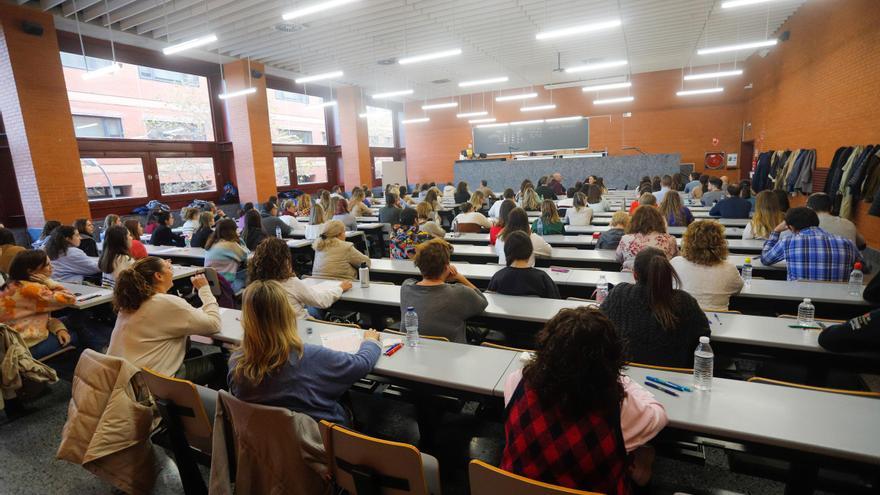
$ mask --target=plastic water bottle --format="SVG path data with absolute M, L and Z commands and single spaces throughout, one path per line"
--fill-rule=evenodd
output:
M 741 277 L 744 283 L 744 287 L 750 287 L 752 279 L 752 271 L 753 271 L 751 263 L 751 258 L 747 257 L 741 269 Z
M 191 236 L 189 235 L 184 235 L 185 246 L 186 248 L 190 248 L 191 246 Z
M 814 324 L 815 308 L 811 302 L 811 298 L 805 298 L 802 303 L 798 307 L 798 325 L 810 325 Z
M 363 289 L 369 287 L 370 283 L 370 279 L 369 268 L 364 261 L 359 268 L 359 277 L 360 285 Z
M 694 353 L 694 385 L 696 389 L 708 391 L 711 389 L 713 374 L 714 358 L 714 354 L 710 345 L 710 341 L 709 337 L 704 336 L 699 339 L 699 344 Z
M 536 222 L 536 226 L 537 234 L 543 236 L 544 234 L 543 222 L 541 217 L 538 217 L 537 221 Z
M 856 296 L 860 296 L 862 292 L 863 285 L 864 275 L 862 271 L 862 265 L 859 261 L 854 264 L 854 268 L 850 275 L 849 280 L 849 295 Z
M 275 235 L 278 239 L 282 239 L 282 231 L 279 225 L 275 230 Z
M 406 345 L 410 347 L 417 347 L 419 339 L 418 324 L 418 316 L 413 307 L 409 306 L 404 316 L 404 323 L 406 335 Z
M 597 285 L 596 294 L 595 298 L 598 304 L 600 304 L 604 301 L 607 296 L 609 292 L 609 286 L 606 277 L 602 274 Z

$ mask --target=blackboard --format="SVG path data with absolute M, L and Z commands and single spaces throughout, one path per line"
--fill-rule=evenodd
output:
M 528 151 L 545 151 L 575 149 L 587 149 L 589 145 L 589 120 L 585 119 L 564 121 L 547 121 L 531 124 L 499 126 L 473 127 L 473 140 L 475 153 L 498 154 L 504 154 Z

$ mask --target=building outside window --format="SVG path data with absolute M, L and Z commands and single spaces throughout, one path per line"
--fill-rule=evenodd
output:
M 305 184 L 322 183 L 328 182 L 328 175 L 326 157 L 307 157 L 299 156 L 295 158 L 296 170 L 297 184 L 301 185 Z
M 185 122 L 165 120 L 149 119 L 145 119 L 144 124 L 147 139 L 164 140 L 206 141 L 204 125 L 198 122 Z
M 280 144 L 314 144 L 313 139 L 313 134 L 311 131 L 281 128 L 273 129 L 273 142 Z
M 273 159 L 277 186 L 287 186 L 291 185 L 290 178 L 289 160 L 286 156 L 278 157 L 276 155 Z
M 197 87 L 199 86 L 199 77 L 194 75 L 148 67 L 138 66 L 138 74 L 141 79 Z
M 142 159 L 138 157 L 130 158 L 81 158 L 81 167 L 85 183 L 88 200 L 92 201 L 147 197 L 147 191 Z
M 122 118 L 112 117 L 81 115 L 73 115 L 74 127 L 76 137 L 91 138 L 124 138 L 122 122 Z
M 306 144 L 327 145 L 326 132 L 325 109 L 321 106 L 323 99 L 319 97 L 271 89 L 269 90 L 274 96 L 268 97 L 268 102 L 272 142 L 278 144 Z
M 208 157 L 162 157 L 156 159 L 160 186 L 162 195 L 169 195 L 216 191 L 216 185 L 213 158 Z
M 369 142 L 370 147 L 394 147 L 394 137 L 392 111 L 388 109 L 377 107 L 366 106 Z

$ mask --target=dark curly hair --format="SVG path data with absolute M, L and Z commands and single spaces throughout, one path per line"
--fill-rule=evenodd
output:
M 624 365 L 624 347 L 611 321 L 596 308 L 589 305 L 576 308 L 560 310 L 537 335 L 535 357 L 523 370 L 523 379 L 546 405 L 558 404 L 567 414 L 580 415 L 589 410 L 611 411 L 619 407 L 624 397 L 624 390 L 620 381 L 621 371 Z
M 249 283 L 257 280 L 266 281 L 271 280 L 284 281 L 295 276 L 291 266 L 291 258 L 290 249 L 284 240 L 273 237 L 269 237 L 256 247 L 252 258 L 248 260 L 247 278 Z

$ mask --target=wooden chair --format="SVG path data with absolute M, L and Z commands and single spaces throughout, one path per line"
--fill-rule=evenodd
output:
M 817 317 L 815 321 L 820 321 L 823 323 L 830 323 L 835 324 L 844 323 L 848 320 L 842 320 L 822 318 Z M 786 319 L 798 319 L 797 315 L 787 314 L 780 314 L 776 317 Z
M 529 349 L 524 349 L 506 346 L 489 342 L 481 342 L 480 346 L 497 349 L 508 350 L 518 352 L 535 352 Z
M 384 495 L 388 494 L 439 495 L 439 471 L 436 459 L 421 453 L 417 448 L 408 444 L 384 440 L 368 436 L 322 420 L 319 425 L 330 465 L 330 471 L 337 485 L 352 495 Z
M 469 464 L 469 471 L 470 491 L 471 495 L 493 495 L 501 493 L 520 495 L 599 495 L 594 492 L 590 492 L 558 486 L 534 480 L 508 472 L 479 460 L 471 460 Z
M 457 223 L 456 226 L 455 231 L 461 233 L 480 233 L 484 231 L 481 225 L 477 223 Z
M 709 312 L 727 314 L 742 314 L 742 312 L 737 310 L 721 309 L 715 309 L 707 308 L 706 311 Z
M 213 423 L 213 411 L 209 414 L 196 386 L 189 381 L 167 376 L 147 368 L 143 368 L 142 376 L 153 397 L 167 428 L 173 455 L 179 471 L 184 490 L 187 495 L 198 494 L 207 494 L 207 489 L 198 467 L 197 461 L 209 466 L 212 447 Z
M 682 368 L 662 366 L 631 362 L 626 365 L 628 366 L 642 368 L 646 369 L 650 369 L 674 372 L 685 373 L 693 373 L 693 368 Z
M 862 397 L 880 398 L 880 392 L 860 391 L 821 387 L 812 386 L 761 377 L 753 377 L 746 380 L 749 382 L 790 387 L 795 388 L 846 395 Z
M 450 342 L 448 338 L 440 336 L 420 335 L 420 338 L 445 342 Z M 406 333 L 398 330 L 386 329 L 382 331 L 385 332 L 397 335 L 404 336 L 405 338 Z

